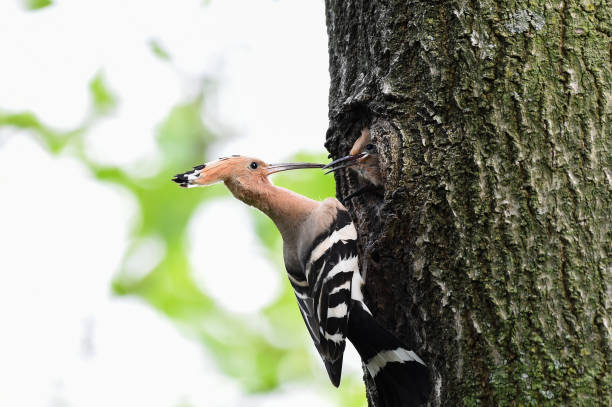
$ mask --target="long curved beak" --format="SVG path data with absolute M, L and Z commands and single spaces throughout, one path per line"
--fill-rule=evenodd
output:
M 269 165 L 266 169 L 268 175 L 278 172 L 297 169 L 312 168 L 323 168 L 324 166 L 323 164 L 311 163 L 283 163 L 279 164 L 273 164 Z
M 322 167 L 323 170 L 328 169 L 325 173 L 326 174 L 336 171 L 340 169 L 352 166 L 358 164 L 358 160 L 366 156 L 368 154 L 365 152 L 354 155 L 348 155 L 333 161 L 330 163 Z

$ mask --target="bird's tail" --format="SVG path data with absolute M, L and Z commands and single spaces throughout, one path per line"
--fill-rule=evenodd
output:
M 199 186 L 194 182 L 200 177 L 201 171 L 207 166 L 204 164 L 196 166 L 191 170 L 187 172 L 175 175 L 175 176 L 172 180 L 180 185 L 181 187 L 186 188 L 197 186 Z
M 430 391 L 430 384 L 428 370 L 425 364 L 414 352 L 407 349 L 396 337 L 377 322 L 363 303 L 359 301 L 353 300 L 348 323 L 348 338 L 356 348 L 377 388 L 378 400 L 377 406 L 392 407 L 414 407 L 422 405 L 426 402 Z

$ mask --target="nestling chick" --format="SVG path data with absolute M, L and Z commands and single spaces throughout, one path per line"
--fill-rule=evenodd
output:
M 371 134 L 369 128 L 364 128 L 361 133 L 361 136 L 356 140 L 347 156 L 335 160 L 323 167 L 323 169 L 328 169 L 327 173 L 334 172 L 340 169 L 347 168 L 352 168 L 364 179 L 369 183 L 346 197 L 348 199 L 368 189 L 372 189 L 372 187 L 379 188 L 383 186 L 383 180 L 379 165 L 379 157 L 376 145 L 372 142 Z

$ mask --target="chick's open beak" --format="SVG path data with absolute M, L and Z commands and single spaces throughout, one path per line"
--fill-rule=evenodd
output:
M 358 160 L 366 156 L 368 154 L 364 152 L 354 155 L 348 155 L 333 161 L 330 163 L 322 167 L 323 170 L 328 169 L 325 173 L 326 174 L 336 171 L 340 169 L 352 166 L 358 164 Z
M 267 175 L 269 175 L 278 172 L 297 169 L 310 168 L 323 168 L 324 166 L 323 164 L 311 163 L 282 163 L 280 164 L 273 164 L 269 165 L 266 169 Z

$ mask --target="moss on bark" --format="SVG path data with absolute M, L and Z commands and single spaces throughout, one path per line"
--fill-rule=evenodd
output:
M 330 56 L 330 124 L 326 145 L 334 158 L 347 153 L 362 126 L 369 125 L 382 153 L 382 166 L 386 181 L 384 201 L 368 193 L 345 202 L 358 226 L 367 278 L 367 301 L 378 318 L 418 351 L 430 365 L 434 387 L 430 405 L 557 405 L 612 406 L 612 2 L 499 1 L 326 1 Z M 345 196 L 362 182 L 352 173 L 337 174 L 338 196 Z

